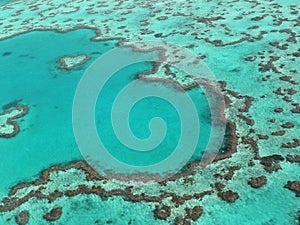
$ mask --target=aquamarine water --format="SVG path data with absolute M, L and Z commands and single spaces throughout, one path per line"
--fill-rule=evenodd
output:
M 21 132 L 15 138 L 9 139 L 0 139 L 2 145 L 6 152 L 3 160 L 11 163 L 1 163 L 1 193 L 7 193 L 10 187 L 19 182 L 39 177 L 37 172 L 58 163 L 65 163 L 82 158 L 75 141 L 72 131 L 72 119 L 71 119 L 73 96 L 84 69 L 88 67 L 92 61 L 105 52 L 116 46 L 116 41 L 92 42 L 89 38 L 93 36 L 94 32 L 86 29 L 60 34 L 52 31 L 42 32 L 33 32 L 15 37 L 1 42 L 1 49 L 5 52 L 11 52 L 11 54 L 1 58 L 1 79 L 4 93 L 1 97 L 2 104 L 17 99 L 23 104 L 30 105 L 30 114 L 20 121 Z M 110 121 L 111 106 L 116 94 L 125 86 L 136 79 L 136 74 L 152 70 L 154 65 L 145 62 L 129 66 L 121 70 L 112 77 L 99 95 L 95 113 L 96 123 L 98 127 L 99 135 L 111 151 L 113 156 L 125 162 L 136 166 L 141 165 L 150 165 L 158 162 L 170 155 L 177 144 L 180 132 L 180 119 L 175 109 L 167 102 L 154 97 L 150 97 L 138 103 L 132 110 L 130 114 L 130 122 L 133 133 L 140 138 L 145 138 L 149 136 L 148 121 L 155 116 L 161 116 L 169 127 L 165 141 L 155 149 L 147 153 L 133 151 L 121 144 L 115 136 Z M 192 160 L 199 159 L 206 146 L 210 131 L 210 116 L 208 102 L 203 93 L 199 96 L 199 90 L 193 89 L 189 94 L 197 106 L 201 124 L 200 140 Z M 63 71 L 58 68 L 58 59 L 65 55 L 74 55 L 86 52 L 92 56 L 90 62 L 71 71 Z M 107 213 L 99 219 L 99 225 L 108 220 L 119 221 L 111 212 L 112 208 L 105 206 Z M 163 89 L 166 84 L 170 90 L 170 94 L 177 89 L 168 84 L 158 83 Z M 79 219 L 84 223 L 89 223 L 88 216 L 83 217 L 79 215 Z M 138 215 L 131 220 L 142 221 L 143 216 Z M 114 200 L 113 204 L 123 208 L 122 204 Z M 11 62 L 15 62 L 18 66 L 11 68 Z M 76 208 L 79 214 L 83 212 L 81 208 Z M 78 223 L 78 219 L 68 223 Z M 105 201 L 96 204 L 109 204 Z M 124 215 L 127 221 L 131 219 Z M 69 202 L 65 207 L 70 207 Z M 74 209 L 70 213 L 75 214 Z
M 111 113 L 114 100 L 124 87 L 125 87 L 131 82 L 136 79 L 136 75 L 143 72 L 151 71 L 153 68 L 152 64 L 143 62 L 131 65 L 124 68 L 111 77 L 99 94 L 95 111 L 96 125 L 98 130 L 99 136 L 110 153 L 116 158 L 121 158 L 123 162 L 137 166 L 145 166 L 157 163 L 170 156 L 177 145 L 180 137 L 181 121 L 177 111 L 170 103 L 157 97 L 148 97 L 136 103 L 130 112 L 129 125 L 133 133 L 137 138 L 144 139 L 148 138 L 151 134 L 148 123 L 152 118 L 157 117 L 162 118 L 167 126 L 167 131 L 166 136 L 163 141 L 155 148 L 150 151 L 136 151 L 122 144 L 118 139 L 111 123 Z M 210 133 L 210 111 L 208 103 L 203 91 L 198 88 L 187 92 L 197 107 L 200 125 L 200 130 L 199 141 L 193 156 L 194 159 L 200 158 L 207 145 Z M 156 82 L 161 89 L 168 88 L 171 95 L 178 90 L 166 83 Z M 146 80 L 143 85 L 149 85 Z
M 0 6 L 7 4 L 14 1 L 9 0 L 1 0 L 0 2 Z
M 102 52 L 107 51 L 115 46 L 116 41 L 98 42 L 90 42 L 89 38 L 95 34 L 90 30 L 80 30 L 63 34 L 50 31 L 48 32 L 33 32 L 2 41 L 1 42 L 1 53 L 8 52 L 12 54 L 0 58 L 1 78 L 1 85 L 3 92 L 1 95 L 1 101 L 2 105 L 18 99 L 23 99 L 22 103 L 30 106 L 30 112 L 23 121 L 20 121 L 21 132 L 14 139 L 0 139 L 1 147 L 6 150 L 3 158 L 3 162 L 13 162 L 8 164 L 1 163 L 1 192 L 3 193 L 8 191 L 9 187 L 32 176 L 37 176 L 42 169 L 54 164 L 82 158 L 74 139 L 72 127 L 72 107 L 73 99 L 77 84 L 83 72 L 93 60 L 100 56 Z M 57 60 L 65 55 L 79 54 L 85 52 L 91 54 L 91 61 L 71 72 L 58 70 L 57 65 Z
M 299 155 L 300 147 L 283 148 L 281 144 L 291 142 L 300 136 L 299 113 L 290 113 L 300 101 L 299 50 L 299 7 L 297 1 L 239 1 L 235 2 L 193 1 L 165 1 L 161 2 L 125 1 L 98 2 L 94 1 L 76 1 L 62 2 L 58 0 L 37 2 L 32 0 L 25 2 L 0 1 L 0 107 L 16 100 L 30 108 L 29 113 L 17 121 L 21 130 L 16 136 L 8 139 L 0 137 L 0 198 L 7 197 L 10 188 L 20 183 L 33 181 L 39 178 L 41 171 L 57 164 L 67 165 L 74 160 L 84 160 L 73 135 L 72 118 L 72 106 L 77 85 L 88 67 L 100 56 L 117 46 L 122 37 L 128 41 L 160 39 L 190 48 L 197 54 L 205 56 L 204 61 L 219 80 L 228 82 L 226 88 L 254 98 L 248 113 L 241 113 L 256 121 L 252 127 L 237 117 L 238 110 L 243 104 L 233 97 L 232 107 L 226 111 L 226 116 L 237 124 L 238 150 L 231 158 L 213 163 L 205 169 L 187 177 L 192 179 L 192 184 L 180 178 L 162 185 L 156 183 L 143 187 L 133 187 L 133 193 L 157 196 L 164 192 L 186 195 L 212 189 L 214 193 L 201 199 L 192 199 L 179 206 L 166 197 L 159 202 L 132 202 L 125 196 L 100 197 L 93 194 L 82 194 L 71 197 L 62 196 L 51 202 L 34 197 L 10 211 L 0 212 L 0 225 L 16 224 L 15 216 L 23 210 L 29 211 L 30 218 L 27 224 L 118 224 L 174 224 L 175 217 L 182 218 L 186 216 L 185 207 L 203 206 L 203 214 L 195 221 L 189 220 L 190 224 L 243 225 L 299 225 L 300 198 L 284 187 L 289 180 L 299 181 L 299 162 L 293 163 L 284 160 L 280 163 L 281 169 L 272 173 L 265 172 L 259 160 L 253 160 L 253 152 L 249 145 L 242 143 L 242 137 L 251 137 L 256 141 L 261 157 L 280 153 L 284 158 L 288 155 Z M 142 140 L 150 135 L 148 127 L 149 120 L 156 116 L 162 117 L 169 126 L 166 138 L 157 148 L 146 153 L 133 151 L 121 144 L 116 137 L 110 121 L 110 110 L 117 93 L 127 84 L 136 79 L 138 73 L 153 70 L 153 64 L 145 62 L 126 67 L 114 75 L 99 94 L 95 112 L 95 120 L 99 135 L 113 156 L 135 166 L 143 166 L 158 162 L 170 155 L 178 141 L 180 126 L 178 112 L 166 101 L 151 96 L 132 107 L 129 122 L 133 133 Z M 206 97 L 196 88 L 187 92 L 197 108 L 201 125 L 200 141 L 191 161 L 200 159 L 210 133 L 210 114 Z M 75 190 L 79 184 L 94 186 L 100 183 L 83 181 L 79 175 L 66 170 L 54 175 L 43 188 Z M 58 61 L 62 56 L 88 54 L 91 58 L 85 63 L 70 70 L 60 70 Z M 218 181 L 224 183 L 226 188 L 238 193 L 240 198 L 230 204 L 220 199 L 211 185 Z M 155 218 L 153 210 L 162 203 L 172 208 L 172 215 L 166 221 Z M 218 179 L 214 175 L 226 167 L 238 165 L 242 168 L 236 172 L 231 180 Z M 61 218 L 49 223 L 42 217 L 54 207 L 63 207 Z M 248 179 L 265 175 L 268 183 L 257 189 L 250 187 Z M 109 181 L 100 184 L 107 190 L 123 189 L 122 185 Z M 271 68 L 260 70 L 271 58 L 279 56 Z M 176 90 L 164 82 L 156 82 L 162 88 L 168 87 L 171 95 Z M 26 195 L 33 187 L 22 189 L 18 196 Z M 289 121 L 295 126 L 288 129 L 281 126 Z M 285 81 L 281 77 L 285 75 L 290 76 L 294 83 Z M 271 135 L 276 131 L 284 130 L 285 134 L 281 136 Z M 269 135 L 267 140 L 259 139 L 258 134 Z M 279 95 L 274 93 L 279 87 L 285 94 Z M 274 108 L 283 108 L 283 113 L 275 113 Z M 296 90 L 295 94 L 287 94 L 286 89 Z M 227 44 L 223 46 L 214 45 L 213 41 Z M 254 167 L 249 166 L 249 160 L 256 162 Z M 228 44 L 246 37 L 244 41 Z M 98 40 L 90 40 L 98 35 Z M 92 28 L 98 28 L 98 34 Z M 253 60 L 244 60 L 251 56 Z M 281 45 L 276 47 L 274 41 Z M 287 96 L 291 101 L 284 100 Z M 56 178 L 58 183 L 52 183 Z

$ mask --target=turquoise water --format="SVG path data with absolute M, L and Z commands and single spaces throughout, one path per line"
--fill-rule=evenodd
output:
M 134 187 L 134 193 L 150 195 L 159 195 L 164 192 L 171 192 L 180 195 L 187 195 L 211 189 L 211 185 L 218 181 L 226 184 L 226 188 L 238 192 L 240 197 L 233 203 L 224 202 L 217 196 L 217 192 L 202 199 L 191 199 L 179 207 L 166 197 L 160 202 L 131 202 L 125 196 L 102 197 L 82 194 L 69 198 L 64 196 L 52 202 L 33 198 L 9 212 L 0 212 L 0 225 L 16 224 L 14 217 L 22 210 L 28 210 L 30 214 L 29 224 L 60 224 L 64 225 L 87 224 L 173 224 L 175 217 L 185 218 L 185 207 L 203 206 L 203 216 L 190 224 L 219 225 L 295 225 L 299 223 L 300 198 L 283 186 L 290 180 L 299 180 L 299 163 L 280 162 L 282 169 L 271 174 L 264 171 L 258 160 L 254 160 L 256 166 L 250 167 L 248 162 L 253 159 L 253 152 L 249 146 L 241 143 L 244 136 L 251 136 L 257 142 L 261 156 L 279 154 L 286 158 L 286 154 L 299 155 L 300 147 L 287 149 L 281 147 L 283 143 L 291 142 L 295 138 L 299 138 L 300 123 L 299 114 L 291 113 L 292 104 L 300 103 L 299 57 L 295 56 L 299 48 L 299 8 L 297 0 L 261 1 L 257 4 L 249 1 L 239 1 L 226 4 L 213 1 L 173 1 L 151 2 L 152 6 L 144 1 L 126 1 L 122 4 L 118 1 L 105 2 L 81 1 L 55 1 L 32 1 L 15 3 L 5 9 L 0 7 L 0 106 L 18 100 L 30 108 L 29 113 L 17 121 L 21 130 L 15 137 L 8 139 L 0 138 L 0 198 L 6 197 L 10 188 L 21 182 L 35 181 L 39 176 L 41 171 L 59 163 L 67 164 L 74 160 L 83 159 L 74 137 L 72 125 L 72 105 L 76 88 L 86 69 L 100 56 L 117 46 L 118 40 L 90 41 L 97 34 L 91 29 L 81 29 L 61 33 L 48 30 L 69 29 L 88 26 L 100 28 L 99 38 L 125 38 L 129 41 L 158 39 L 169 41 L 182 46 L 195 45 L 191 48 L 196 54 L 205 55 L 204 61 L 219 80 L 225 80 L 229 89 L 255 98 L 248 112 L 243 114 L 255 120 L 254 126 L 248 126 L 236 117 L 242 104 L 236 98 L 231 108 L 226 111 L 227 116 L 236 123 L 239 144 L 237 153 L 230 158 L 213 164 L 189 177 L 193 180 L 192 185 L 180 179 L 161 185 L 155 184 L 143 187 Z M 137 73 L 153 70 L 153 64 L 144 62 L 124 68 L 113 76 L 99 94 L 95 112 L 95 119 L 99 136 L 113 156 L 135 166 L 143 166 L 158 162 L 170 155 L 178 140 L 180 128 L 178 112 L 166 101 L 151 96 L 132 107 L 129 123 L 134 134 L 139 138 L 147 138 L 150 134 L 148 124 L 151 118 L 159 116 L 169 125 L 167 136 L 157 148 L 146 153 L 133 151 L 121 144 L 116 137 L 110 121 L 110 113 L 113 101 L 122 87 L 135 79 Z M 210 115 L 206 97 L 199 93 L 197 88 L 187 92 L 197 108 L 201 125 L 200 141 L 191 161 L 200 158 L 210 133 Z M 53 190 L 76 189 L 77 185 L 83 184 L 93 186 L 97 183 L 83 181 L 80 175 L 67 171 L 55 174 L 43 188 Z M 58 61 L 62 56 L 87 54 L 92 57 L 85 63 L 69 71 L 58 69 Z M 166 220 L 159 220 L 154 217 L 153 211 L 160 203 L 172 207 L 172 217 Z M 214 174 L 229 166 L 241 166 L 231 180 L 217 179 Z M 62 218 L 50 223 L 43 219 L 43 215 L 55 207 L 63 207 Z M 259 189 L 250 188 L 248 179 L 262 175 L 267 177 L 267 184 Z M 275 56 L 281 57 L 272 63 L 279 71 L 260 71 L 261 64 Z M 220 40 L 225 44 L 247 36 L 250 40 L 224 46 L 216 46 L 206 40 Z M 121 188 L 120 184 L 109 181 L 100 184 L 108 190 Z M 277 30 L 291 29 L 295 34 L 295 41 L 288 41 L 293 35 Z M 287 82 L 278 78 L 286 74 L 298 83 Z M 275 47 L 270 42 L 277 42 L 281 45 L 287 44 L 286 50 Z M 281 128 L 285 122 L 292 122 L 295 127 L 288 129 Z M 284 129 L 285 135 L 275 136 L 270 133 Z M 268 135 L 269 140 L 258 140 L 257 134 Z M 292 95 L 286 94 L 285 89 L 293 88 L 296 92 Z M 280 87 L 285 95 L 277 95 L 273 92 Z M 283 107 L 283 113 L 275 113 L 274 108 Z M 25 11 L 19 16 L 13 15 L 19 10 Z M 293 103 L 283 100 L 284 96 L 289 97 Z M 158 82 L 160 88 L 165 88 L 166 84 Z M 266 32 L 261 38 L 257 38 L 261 31 Z M 12 1 L 0 1 L 1 6 Z M 31 29 L 46 31 L 24 32 Z M 255 59 L 248 61 L 244 59 L 250 56 Z M 176 91 L 168 86 L 171 94 Z M 269 119 L 277 119 L 273 124 Z M 32 190 L 24 188 L 24 193 Z M 261 80 L 269 75 L 267 81 Z
M 57 163 L 65 163 L 77 159 L 82 159 L 73 136 L 71 114 L 73 99 L 76 87 L 84 71 L 92 61 L 106 51 L 116 46 L 116 41 L 93 42 L 88 39 L 94 35 L 92 30 L 79 30 L 61 34 L 50 31 L 44 32 L 33 32 L 6 40 L 1 42 L 1 49 L 5 52 L 11 52 L 11 54 L 1 58 L 1 78 L 4 93 L 1 97 L 2 106 L 14 100 L 19 100 L 30 107 L 30 113 L 20 123 L 21 133 L 12 139 L 0 139 L 7 152 L 5 156 L 7 161 L 14 161 L 15 163 L 10 165 L 2 164 L 1 175 L 6 182 L 1 185 L 2 191 L 7 191 L 10 186 L 33 175 L 38 171 Z M 99 134 L 112 155 L 127 163 L 134 165 L 150 165 L 158 162 L 169 156 L 178 143 L 181 125 L 179 116 L 175 109 L 167 102 L 154 97 L 150 97 L 139 102 L 131 111 L 129 123 L 134 134 L 139 138 L 143 139 L 149 136 L 148 122 L 154 117 L 159 116 L 169 125 L 167 135 L 162 144 L 148 153 L 133 151 L 119 142 L 114 133 L 110 120 L 111 107 L 114 99 L 121 89 L 135 79 L 136 74 L 153 70 L 152 64 L 145 62 L 129 66 L 121 70 L 111 78 L 99 95 L 95 118 Z M 206 146 L 210 133 L 210 114 L 208 102 L 203 92 L 199 96 L 199 89 L 194 89 L 188 93 L 196 105 L 200 116 L 201 130 L 199 143 L 192 159 L 199 159 Z M 57 60 L 64 55 L 74 55 L 86 52 L 92 56 L 90 62 L 70 72 L 59 70 Z M 169 88 L 171 93 L 177 91 L 173 86 L 166 86 L 158 81 L 162 88 Z M 12 61 L 17 65 L 12 70 L 11 65 Z M 21 46 L 15 50 L 14 46 Z M 14 165 L 18 165 L 15 169 Z
M 28 105 L 30 109 L 29 114 L 18 122 L 22 132 L 12 139 L 0 139 L 4 156 L 2 160 L 9 163 L 1 163 L 1 193 L 7 193 L 9 188 L 20 181 L 27 181 L 38 177 L 38 171 L 59 163 L 65 163 L 82 158 L 73 136 L 71 119 L 73 98 L 78 83 L 85 69 L 100 55 L 116 46 L 116 41 L 91 42 L 89 38 L 93 36 L 94 32 L 90 30 L 78 30 L 62 34 L 50 31 L 44 32 L 32 32 L 9 39 L 1 42 L 1 53 L 11 52 L 5 56 L 0 58 L 0 64 L 2 88 L 1 104 L 4 105 L 14 100 L 20 100 L 20 103 Z M 129 66 L 121 70 L 113 76 L 105 86 L 99 95 L 95 112 L 95 117 L 99 135 L 114 157 L 132 165 L 150 165 L 158 162 L 169 156 L 176 146 L 180 131 L 180 119 L 177 112 L 168 102 L 154 97 L 150 97 L 139 102 L 135 105 L 130 114 L 131 129 L 136 136 L 143 139 L 149 136 L 148 121 L 155 116 L 161 116 L 169 127 L 165 141 L 155 149 L 147 153 L 132 151 L 121 144 L 115 136 L 110 120 L 111 105 L 116 94 L 126 85 L 136 78 L 136 74 L 152 70 L 154 65 L 145 62 Z M 197 107 L 200 117 L 201 127 L 200 140 L 196 150 L 191 160 L 199 159 L 206 146 L 210 131 L 210 116 L 208 103 L 203 92 L 199 96 L 199 89 L 194 89 L 188 92 Z M 118 203 L 119 200 L 102 201 L 98 198 L 94 204 L 106 205 L 106 212 L 100 219 L 96 214 L 94 218 L 80 216 L 67 224 L 77 224 L 79 218 L 84 223 L 98 219 L 100 225 L 109 220 L 116 221 L 117 215 L 113 215 L 111 211 L 117 204 L 126 220 L 131 220 L 124 215 L 123 204 L 129 205 L 129 203 Z M 58 68 L 58 59 L 65 55 L 74 55 L 84 53 L 91 55 L 91 61 L 71 71 L 63 71 Z M 172 86 L 157 82 L 163 88 L 169 88 L 171 94 L 178 91 Z M 132 220 L 141 223 L 144 217 L 138 213 Z M 138 210 L 145 213 L 142 205 L 137 205 Z M 72 207 L 72 203 L 65 203 L 67 208 Z M 78 213 L 82 213 L 82 208 L 75 208 Z M 71 209 L 70 214 L 75 214 L 74 209 Z M 68 212 L 62 220 L 67 220 Z M 121 224 L 122 218 L 116 224 Z M 57 224 L 66 224 L 66 222 L 60 222 Z M 113 201 L 113 205 L 108 203 Z M 12 67 L 13 62 L 16 66 Z M 133 208 L 129 210 L 137 210 Z
M 74 139 L 72 127 L 72 104 L 75 91 L 82 74 L 92 60 L 100 56 L 103 52 L 107 51 L 115 46 L 116 42 L 110 41 L 99 43 L 89 41 L 89 38 L 93 36 L 94 32 L 90 30 L 81 30 L 63 34 L 52 32 L 33 32 L 12 38 L 7 40 L 1 41 L 1 54 L 5 52 L 12 52 L 8 56 L 0 57 L 1 85 L 3 92 L 1 95 L 1 106 L 17 99 L 23 99 L 21 103 L 28 105 L 30 108 L 30 113 L 20 123 L 21 132 L 15 138 L 9 139 L 0 138 L 3 154 L 3 162 L 12 162 L 10 163 L 1 163 L 0 166 L 2 182 L 0 187 L 2 193 L 7 192 L 9 187 L 21 181 L 37 175 L 43 169 L 54 164 L 82 158 Z M 71 72 L 58 70 L 57 67 L 57 60 L 65 55 L 75 55 L 81 53 L 89 53 L 92 58 L 89 62 Z
M 145 152 L 139 151 L 135 151 L 121 143 L 116 136 L 111 123 L 111 113 L 114 100 L 123 88 L 135 79 L 136 74 L 152 70 L 152 63 L 137 63 L 122 69 L 109 80 L 99 94 L 95 112 L 97 129 L 100 137 L 106 147 L 114 157 L 132 165 L 139 166 L 143 166 L 155 164 L 170 156 L 177 145 L 180 137 L 181 123 L 181 119 L 175 108 L 168 101 L 155 97 L 147 97 L 136 103 L 130 112 L 129 124 L 133 134 L 138 138 L 145 139 L 151 135 L 148 125 L 150 120 L 155 117 L 159 117 L 163 119 L 167 126 L 167 133 L 162 143 L 150 151 Z M 199 141 L 192 159 L 200 159 L 201 156 L 207 145 L 210 133 L 210 111 L 208 103 L 203 91 L 194 89 L 195 90 L 189 91 L 189 95 L 195 104 L 198 111 L 200 126 L 200 130 Z M 177 91 L 174 87 L 160 82 L 156 82 L 161 89 L 170 89 L 170 94 Z M 145 81 L 144 86 L 149 85 Z
M 0 2 L 0 6 L 2 6 L 12 2 L 16 0 L 1 0 Z

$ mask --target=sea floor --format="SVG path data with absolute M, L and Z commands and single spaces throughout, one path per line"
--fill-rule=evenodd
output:
M 242 1 L 161 1 L 93 1 L 29 0 L 25 1 L 0 1 L 0 130 L 0 224 L 133 224 L 141 224 L 268 225 L 300 225 L 300 82 L 299 49 L 300 33 L 299 7 L 296 0 Z M 153 81 L 160 90 L 168 89 L 168 95 L 175 96 L 178 92 L 178 86 L 185 90 L 195 104 L 201 127 L 199 141 L 195 152 L 188 163 L 179 173 L 163 181 L 152 181 L 146 185 L 140 181 L 119 182 L 114 178 L 105 177 L 95 171 L 80 150 L 73 131 L 72 110 L 76 89 L 85 72 L 97 59 L 116 47 L 127 45 L 138 51 L 151 49 L 151 45 L 142 47 L 133 42 L 155 40 L 166 41 L 191 50 L 206 64 L 216 78 L 226 102 L 225 114 L 227 122 L 225 139 L 218 159 L 203 168 L 199 162 L 209 138 L 211 126 L 210 107 L 204 94 L 193 77 L 166 65 L 141 62 L 122 69 L 111 78 L 98 97 L 95 108 L 95 124 L 100 137 L 113 156 L 135 166 L 142 166 L 160 161 L 172 154 L 180 135 L 179 115 L 172 105 L 154 97 L 146 99 L 132 109 L 129 122 L 133 133 L 143 140 L 150 135 L 148 124 L 152 117 L 161 117 L 169 125 L 165 140 L 154 150 L 147 154 L 134 152 L 118 140 L 110 123 L 110 110 L 117 93 L 125 86 L 141 77 Z M 176 53 L 166 49 L 165 58 L 184 60 Z

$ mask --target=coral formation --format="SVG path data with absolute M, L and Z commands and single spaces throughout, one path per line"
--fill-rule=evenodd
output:
M 0 137 L 9 138 L 14 137 L 18 132 L 19 134 L 20 129 L 18 124 L 15 120 L 27 114 L 29 110 L 29 107 L 24 105 L 16 104 L 17 105 L 13 106 L 15 104 L 11 104 L 9 105 L 5 105 L 3 108 L 7 110 L 3 112 L 0 115 Z
M 59 68 L 62 69 L 71 70 L 76 67 L 85 63 L 86 62 L 90 59 L 90 56 L 87 54 L 81 54 L 79 55 L 75 55 L 65 56 L 59 59 Z

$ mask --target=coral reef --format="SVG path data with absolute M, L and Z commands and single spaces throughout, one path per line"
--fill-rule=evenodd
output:
M 0 137 L 9 138 L 13 137 L 17 134 L 19 133 L 20 129 L 18 124 L 15 120 L 27 114 L 29 110 L 28 106 L 18 104 L 14 105 L 15 104 L 8 104 L 10 105 L 5 105 L 4 108 L 8 110 L 1 113 L 0 116 Z
M 295 192 L 296 196 L 296 197 L 300 197 L 300 181 L 288 181 L 286 185 L 283 187 L 287 188 L 292 191 Z
M 75 55 L 65 56 L 59 59 L 59 68 L 62 69 L 71 70 L 76 67 L 85 63 L 86 62 L 90 59 L 90 56 L 87 54 L 81 54 L 79 55 Z
M 23 211 L 21 212 L 17 215 L 15 217 L 16 223 L 20 225 L 24 225 L 28 223 L 29 219 L 29 212 L 27 211 Z
M 251 186 L 251 187 L 255 188 L 259 188 L 266 184 L 267 183 L 267 179 L 266 176 L 261 176 L 257 177 L 251 177 L 249 181 L 248 182 Z
M 46 219 L 48 221 L 53 221 L 57 220 L 61 217 L 62 213 L 62 208 L 60 207 L 56 207 L 58 208 L 53 208 L 50 212 L 44 215 L 44 219 Z
M 0 40 L 33 31 L 54 30 L 58 32 L 66 32 L 78 29 L 94 29 L 95 35 L 90 41 L 99 41 L 111 39 L 119 40 L 119 46 L 130 46 L 137 50 L 150 50 L 152 46 L 132 46 L 130 42 L 157 38 L 161 40 L 173 41 L 182 40 L 181 44 L 201 55 L 193 64 L 198 64 L 200 60 L 206 58 L 209 62 L 213 61 L 207 49 L 212 47 L 218 51 L 218 60 L 229 58 L 232 54 L 231 47 L 240 50 L 239 46 L 246 45 L 237 58 L 254 67 L 253 71 L 244 72 L 237 66 L 231 67 L 232 61 L 224 63 L 226 67 L 222 68 L 228 77 L 229 87 L 238 92 L 226 88 L 226 82 L 219 82 L 227 105 L 226 135 L 223 147 L 211 166 L 217 166 L 215 170 L 206 176 L 211 179 L 211 188 L 194 193 L 197 178 L 201 165 L 197 162 L 193 162 L 186 166 L 182 172 L 157 185 L 161 193 L 152 194 L 147 188 L 143 193 L 136 193 L 135 187 L 108 188 L 106 184 L 112 184 L 108 178 L 101 177 L 90 167 L 81 161 L 71 163 L 66 166 L 56 165 L 43 171 L 40 179 L 30 183 L 23 183 L 13 187 L 7 198 L 4 198 L 0 206 L 0 212 L 13 210 L 16 215 L 26 218 L 27 213 L 19 214 L 18 210 L 26 202 L 34 198 L 38 200 L 45 199 L 52 202 L 62 197 L 70 197 L 81 194 L 93 194 L 101 197 L 122 196 L 126 200 L 134 202 L 143 201 L 154 204 L 159 213 L 163 213 L 170 224 L 189 224 L 202 214 L 202 207 L 193 203 L 190 199 L 200 200 L 216 193 L 223 200 L 233 202 L 239 197 L 237 190 L 227 190 L 227 184 L 249 167 L 255 171 L 249 181 L 251 186 L 257 187 L 265 182 L 263 174 L 279 171 L 282 164 L 287 162 L 298 163 L 300 158 L 289 151 L 299 150 L 300 142 L 296 131 L 299 125 L 295 117 L 300 113 L 299 98 L 299 70 L 295 66 L 299 56 L 299 36 L 296 29 L 299 27 L 298 8 L 296 4 L 292 5 L 270 1 L 266 4 L 256 1 L 234 1 L 226 3 L 207 1 L 203 7 L 196 7 L 194 1 L 163 1 L 158 4 L 154 1 L 110 1 L 93 3 L 80 0 L 62 2 L 58 1 L 43 0 L 38 2 L 34 1 L 20 1 L 1 7 L 0 30 Z M 191 74 L 183 75 L 164 64 L 157 64 L 153 72 L 146 74 L 140 74 L 139 78 L 151 81 L 168 81 L 187 91 L 198 86 L 200 82 Z M 27 112 L 25 108 L 18 109 L 14 103 L 3 108 L 5 112 L 15 107 L 12 112 L 0 114 L 0 136 L 5 137 L 14 136 L 20 128 L 14 120 L 18 118 L 9 113 Z M 86 174 L 85 180 L 78 180 L 73 189 L 67 189 L 60 186 L 52 191 L 49 176 L 60 176 L 71 173 L 72 169 Z M 62 61 L 62 68 L 71 69 L 85 60 L 77 55 L 66 61 Z M 161 57 L 168 57 L 172 62 L 179 63 L 183 56 L 169 50 L 156 49 L 161 51 Z M 183 195 L 176 194 L 176 188 L 172 189 L 173 184 L 185 180 L 186 190 Z M 298 181 L 291 181 L 285 186 L 299 194 Z M 173 214 L 173 204 L 183 207 L 183 213 L 179 216 Z M 250 88 L 239 89 L 238 85 L 244 78 Z M 237 166 L 235 156 L 249 160 Z M 1 56 L 9 58 L 12 53 L 6 50 Z M 264 48 L 253 48 L 256 41 L 259 46 L 268 46 Z M 179 18 L 179 23 L 172 23 L 173 18 Z M 242 76 L 249 73 L 249 80 Z M 268 149 L 271 145 L 274 152 Z M 260 106 L 268 106 L 262 110 Z M 267 111 L 264 115 L 259 111 Z M 259 86 L 257 81 L 264 83 Z M 214 66 L 219 67 L 217 62 Z M 142 12 L 141 8 L 147 10 Z M 95 184 L 90 185 L 89 181 Z
M 236 192 L 231 191 L 233 190 L 227 190 L 229 191 L 221 192 L 223 191 L 218 192 L 218 196 L 223 200 L 228 202 L 231 203 L 235 202 L 239 197 L 239 194 Z

